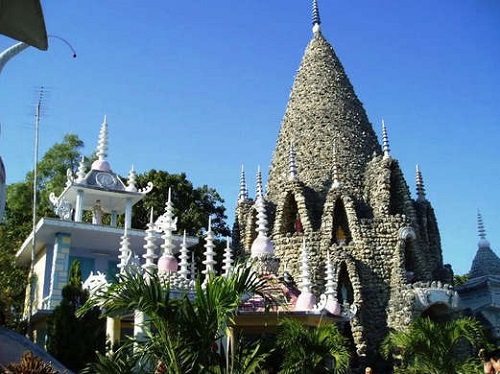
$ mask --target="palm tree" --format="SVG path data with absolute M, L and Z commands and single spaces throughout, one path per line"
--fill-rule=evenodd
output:
M 326 324 L 314 327 L 305 326 L 293 319 L 284 319 L 279 326 L 277 344 L 283 355 L 283 360 L 280 373 L 287 374 L 326 373 L 342 373 L 346 372 L 349 365 L 349 353 L 346 342 L 334 324 Z
M 462 372 L 464 366 L 469 364 L 470 357 L 466 357 L 458 351 L 468 345 L 476 350 L 484 341 L 484 335 L 480 323 L 472 318 L 462 318 L 444 322 L 435 322 L 428 318 L 421 317 L 415 320 L 407 330 L 390 332 L 382 344 L 381 349 L 382 354 L 385 358 L 396 357 L 400 363 L 400 367 L 395 372 L 422 374 L 453 374 Z
M 92 297 L 78 313 L 82 313 L 98 304 L 103 310 L 105 316 L 119 318 L 140 311 L 146 316 L 145 331 L 148 337 L 142 341 L 129 340 L 121 349 L 130 352 L 130 346 L 135 347 L 129 356 L 137 362 L 135 372 L 151 372 L 151 368 L 160 365 L 159 372 L 174 373 L 259 373 L 265 358 L 257 346 L 252 347 L 238 346 L 232 356 L 240 359 L 228 364 L 220 343 L 228 333 L 228 328 L 232 323 L 238 307 L 247 295 L 260 294 L 272 303 L 274 301 L 266 295 L 267 281 L 253 272 L 249 266 L 237 265 L 228 277 L 211 275 L 203 285 L 199 280 L 195 283 L 194 292 L 174 296 L 169 284 L 165 279 L 155 274 L 150 274 L 148 281 L 138 274 L 128 274 L 121 276 L 119 282 L 113 283 L 106 291 Z

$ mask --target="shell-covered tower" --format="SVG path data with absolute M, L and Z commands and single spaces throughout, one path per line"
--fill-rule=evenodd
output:
M 327 251 L 334 261 L 338 301 L 357 304 L 358 314 L 345 329 L 357 354 L 369 361 L 389 328 L 407 325 L 417 314 L 426 313 L 430 315 L 443 313 L 451 305 L 455 295 L 450 286 L 452 277 L 451 268 L 443 266 L 439 232 L 433 209 L 426 197 L 421 171 L 417 168 L 417 198 L 413 200 L 397 160 L 390 154 L 387 128 L 382 124 L 382 146 L 344 69 L 332 47 L 322 34 L 317 2 L 313 0 L 313 36 L 306 49 L 294 82 L 271 162 L 265 198 L 271 239 L 280 262 L 280 272 L 287 271 L 298 280 L 300 276 L 300 256 L 303 237 L 307 237 L 313 289 L 317 293 L 322 292 Z M 236 210 L 234 244 L 241 252 L 250 253 L 251 246 L 257 235 L 257 218 L 255 202 L 249 197 L 245 179 L 242 173 L 240 193 Z

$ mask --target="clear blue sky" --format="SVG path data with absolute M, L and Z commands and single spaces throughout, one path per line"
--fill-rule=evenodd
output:
M 2 125 L 0 152 L 6 165 L 8 183 L 22 180 L 33 164 L 34 110 L 40 85 L 49 90 L 43 105 L 40 138 L 40 155 L 67 133 L 77 133 L 85 143 L 85 155 L 94 150 L 103 116 L 107 113 L 110 133 L 109 160 L 114 171 L 125 176 L 133 163 L 139 173 L 153 168 L 186 173 L 195 185 L 207 184 L 216 188 L 225 200 L 230 223 L 234 218 L 234 207 L 238 192 L 240 165 L 245 165 L 249 187 L 254 190 L 254 175 L 258 164 L 266 176 L 290 89 L 304 50 L 311 37 L 310 1 L 257 1 L 253 0 L 181 1 L 151 0 L 145 1 L 48 1 L 43 4 L 48 33 L 67 39 L 77 51 L 78 57 L 73 59 L 67 46 L 58 39 L 49 39 L 49 50 L 44 52 L 31 48 L 8 62 L 0 76 L 0 121 Z M 481 209 L 491 245 L 498 255 L 500 246 L 500 8 L 499 0 L 425 0 L 419 1 L 319 0 L 323 33 L 336 50 L 378 134 L 382 117 L 388 128 L 392 156 L 399 160 L 413 194 L 415 164 L 420 164 L 429 197 L 435 209 L 441 232 L 444 259 L 459 275 L 467 272 L 477 248 L 476 210 Z M 10 38 L 0 35 L 1 51 L 14 43 Z

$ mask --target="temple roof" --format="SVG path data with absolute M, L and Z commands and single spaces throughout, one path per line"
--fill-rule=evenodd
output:
M 363 107 L 356 95 L 351 83 L 333 49 L 317 26 L 313 31 L 313 36 L 306 49 L 292 88 L 289 100 L 282 123 L 270 170 L 268 182 L 268 199 L 274 201 L 280 194 L 287 178 L 289 166 L 289 147 L 293 142 L 299 178 L 315 191 L 325 194 L 332 182 L 333 156 L 333 148 L 336 148 L 339 176 L 341 180 L 350 181 L 350 187 L 359 191 L 362 185 L 362 177 L 366 163 L 371 159 L 374 153 L 381 154 L 381 148 Z
M 500 276 L 500 259 L 493 251 L 490 247 L 490 243 L 486 238 L 486 233 L 481 215 L 478 211 L 477 217 L 478 223 L 478 231 L 479 237 L 478 248 L 469 273 L 469 280 L 483 276 Z

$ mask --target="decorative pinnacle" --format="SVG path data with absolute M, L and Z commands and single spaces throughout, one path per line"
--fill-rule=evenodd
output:
M 107 157 L 108 142 L 107 121 L 107 117 L 105 114 L 104 119 L 100 130 L 97 151 L 97 155 L 99 160 L 102 161 Z
M 179 266 L 180 268 L 179 273 L 186 281 L 188 278 L 189 271 L 189 267 L 188 258 L 189 260 L 186 238 L 186 232 L 184 229 L 183 240 L 183 241 L 181 245 L 180 256 L 180 261 Z
M 222 268 L 224 271 L 224 276 L 228 276 L 231 272 L 233 267 L 232 265 L 234 261 L 233 262 L 232 255 L 232 249 L 230 248 L 229 237 L 226 237 L 226 247 L 224 251 L 224 258 L 223 262 L 224 264 Z
M 256 200 L 260 198 L 264 198 L 263 197 L 262 176 L 260 168 L 260 164 L 258 167 L 258 168 L 256 180 Z
M 425 187 L 424 184 L 421 172 L 418 163 L 416 166 L 416 183 L 417 201 L 425 201 L 426 199 Z
M 480 239 L 478 243 L 478 247 L 481 248 L 489 248 L 490 244 L 486 238 L 486 230 L 485 230 L 483 221 L 482 216 L 479 210 L 479 208 L 477 213 L 478 229 L 478 234 Z
M 244 201 L 248 200 L 248 190 L 246 182 L 245 174 L 243 165 L 241 166 L 240 181 L 240 189 L 238 197 L 238 203 L 244 202 Z
M 336 289 L 335 276 L 334 272 L 333 265 L 330 258 L 330 253 L 328 250 L 327 253 L 326 267 L 325 271 L 326 275 L 325 281 L 326 279 L 325 290 L 325 295 L 329 298 L 336 299 Z
M 333 179 L 332 188 L 336 188 L 340 187 L 340 184 L 338 174 L 338 165 L 337 154 L 335 145 L 333 145 Z
M 296 160 L 296 156 L 293 144 L 291 141 L 290 145 L 289 164 L 289 181 L 293 181 L 297 179 L 297 171 Z
M 132 192 L 137 192 L 136 181 L 137 175 L 134 168 L 133 164 L 129 172 L 128 179 L 127 183 L 126 190 Z
M 320 31 L 320 26 L 321 22 L 319 12 L 317 1 L 318 0 L 313 0 L 312 7 L 312 21 L 313 29 L 312 27 L 313 33 L 316 33 Z
M 389 142 L 388 138 L 387 131 L 384 120 L 382 118 L 382 128 L 383 154 L 383 158 L 385 159 L 389 159 L 390 157 L 390 153 Z
M 85 178 L 86 174 L 85 165 L 85 160 L 83 155 L 80 160 L 77 172 L 77 177 L 76 182 L 78 183 L 82 182 Z
M 205 266 L 205 270 L 201 273 L 205 274 L 205 283 L 210 275 L 216 272 L 214 266 L 216 262 L 214 258 L 216 254 L 214 251 L 215 246 L 214 241 L 214 237 L 212 229 L 212 223 L 211 218 L 209 215 L 208 228 L 206 234 L 206 243 L 204 246 L 206 250 L 204 254 L 206 259 L 202 262 Z
M 309 268 L 308 253 L 306 245 L 305 237 L 304 236 L 302 244 L 301 257 L 301 268 L 300 266 L 301 274 L 301 292 L 305 293 L 309 293 L 311 291 L 310 270 Z
M 144 248 L 146 249 L 146 253 L 142 256 L 145 260 L 145 264 L 141 266 L 145 270 L 144 277 L 148 279 L 151 274 L 157 270 L 157 266 L 155 263 L 155 259 L 158 257 L 155 253 L 156 248 L 155 239 L 155 226 L 153 217 L 154 213 L 153 208 L 151 208 L 150 215 L 150 220 L 147 226 Z
M 482 216 L 479 210 L 478 210 L 477 214 L 478 230 L 479 239 L 484 240 L 486 239 L 486 230 L 485 230 L 483 221 Z

